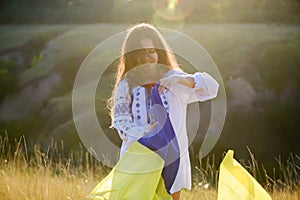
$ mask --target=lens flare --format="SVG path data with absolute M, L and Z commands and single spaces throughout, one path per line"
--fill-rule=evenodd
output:
M 168 12 L 174 12 L 174 10 L 175 10 L 177 5 L 179 2 L 179 0 L 168 0 L 168 4 L 167 9 Z
M 194 7 L 194 0 L 168 0 L 164 1 L 160 0 L 152 0 L 152 5 L 157 15 L 158 15 L 165 20 L 172 21 L 182 20 L 183 19 L 187 17 L 192 11 Z

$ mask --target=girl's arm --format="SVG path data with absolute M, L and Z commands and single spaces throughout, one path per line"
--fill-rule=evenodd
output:
M 142 126 L 138 126 L 134 123 L 131 108 L 131 97 L 128 84 L 127 81 L 122 80 L 119 84 L 116 94 L 115 108 L 114 117 L 114 128 L 116 128 L 118 132 L 120 137 L 123 141 L 128 142 L 132 141 L 133 142 L 137 140 L 141 137 L 147 132 L 148 132 L 151 126 L 149 125 Z
M 216 97 L 218 92 L 218 89 L 219 85 L 215 79 L 208 74 L 204 72 L 202 73 L 198 72 L 194 74 L 188 74 L 178 71 L 172 75 L 167 77 L 166 77 L 161 80 L 161 85 L 162 85 L 168 88 L 184 101 L 187 103 L 195 102 L 196 101 L 200 101 L 202 102 Z

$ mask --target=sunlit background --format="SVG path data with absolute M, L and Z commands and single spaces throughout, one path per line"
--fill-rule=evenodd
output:
M 72 149 L 78 149 L 80 141 L 73 123 L 71 104 L 71 93 L 76 73 L 82 61 L 98 43 L 116 33 L 126 30 L 128 25 L 143 22 L 151 23 L 158 27 L 174 29 L 185 33 L 201 44 L 211 56 L 219 68 L 226 88 L 228 107 L 225 125 L 220 139 L 211 154 L 216 156 L 217 162 L 221 160 L 223 151 L 234 149 L 238 158 L 249 160 L 249 148 L 259 162 L 269 171 L 276 163 L 275 157 L 281 156 L 284 161 L 291 154 L 300 156 L 300 103 L 300 0 L 135 0 L 1 0 L 0 5 L 0 138 L 8 137 L 12 144 L 15 145 L 14 139 L 25 136 L 29 153 L 34 151 L 34 145 L 39 144 L 43 150 L 47 150 L 52 141 L 63 141 L 65 155 Z M 115 61 L 105 73 L 101 80 L 102 85 L 96 98 L 97 114 L 111 141 L 118 145 L 120 141 L 115 131 L 107 128 L 110 123 L 105 101 L 111 94 L 114 71 L 118 61 Z M 197 156 L 203 137 L 201 129 L 190 150 L 193 166 L 199 162 Z M 199 105 L 209 112 L 209 102 Z M 184 69 L 188 69 L 183 60 L 179 59 Z

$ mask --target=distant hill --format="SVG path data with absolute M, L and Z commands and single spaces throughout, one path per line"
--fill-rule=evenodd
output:
M 212 0 L 208 1 L 200 0 L 189 0 L 179 1 L 175 4 L 171 6 L 171 1 L 149 0 L 42 0 L 2 0 L 0 4 L 0 24 L 66 24 L 99 23 L 103 22 L 110 23 L 121 23 L 150 22 L 158 24 L 169 22 L 180 22 L 184 21 L 190 23 L 213 23 L 259 23 L 300 24 L 300 4 L 299 0 L 257 0 L 247 1 L 225 0 Z
M 288 25 L 246 24 L 188 24 L 180 30 L 201 44 L 211 56 L 218 66 L 223 78 L 227 93 L 228 109 L 225 125 L 221 137 L 214 150 L 219 155 L 226 149 L 231 148 L 235 149 L 238 156 L 243 157 L 248 155 L 246 147 L 250 148 L 260 162 L 270 163 L 276 155 L 288 156 L 289 153 L 299 153 L 299 118 L 300 108 L 299 104 L 300 96 L 299 71 L 300 62 L 299 57 L 300 49 L 300 27 Z M 63 138 L 66 151 L 77 145 L 80 141 L 77 134 L 72 117 L 71 96 L 75 76 L 80 65 L 84 59 L 95 46 L 112 35 L 125 30 L 128 25 L 111 24 L 80 25 L 44 25 L 0 26 L 0 66 L 0 80 L 3 86 L 12 84 L 4 77 L 17 77 L 18 88 L 7 88 L 12 90 L 5 94 L 0 106 L 0 134 L 8 133 L 9 137 L 14 138 L 25 134 L 29 146 L 35 142 L 41 143 L 46 147 L 53 137 L 56 141 Z M 108 128 L 110 121 L 104 101 L 111 95 L 114 71 L 118 61 L 114 61 L 100 80 L 100 86 L 97 90 L 95 106 L 99 120 L 108 137 L 116 144 L 120 144 L 118 136 L 114 130 Z M 201 128 L 193 144 L 196 154 L 201 144 Z M 210 109 L 208 104 L 201 104 L 204 111 Z M 184 68 L 187 66 L 183 59 L 179 59 Z M 1 76 L 6 73 L 14 76 Z M 9 69 L 13 66 L 15 70 Z

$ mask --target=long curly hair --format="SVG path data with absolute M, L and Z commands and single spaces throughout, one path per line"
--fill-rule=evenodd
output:
M 140 23 L 131 27 L 127 30 L 127 34 L 124 41 L 122 45 L 121 54 L 115 78 L 115 82 L 111 97 L 107 100 L 107 106 L 110 111 L 111 121 L 111 129 L 114 124 L 115 99 L 117 88 L 121 80 L 124 79 L 126 73 L 135 67 L 139 65 L 137 57 L 141 55 L 141 51 L 143 48 L 140 42 L 143 38 L 149 38 L 153 43 L 155 48 L 158 55 L 158 64 L 162 65 L 167 66 L 171 69 L 181 70 L 172 51 L 159 31 L 152 25 L 145 23 Z

